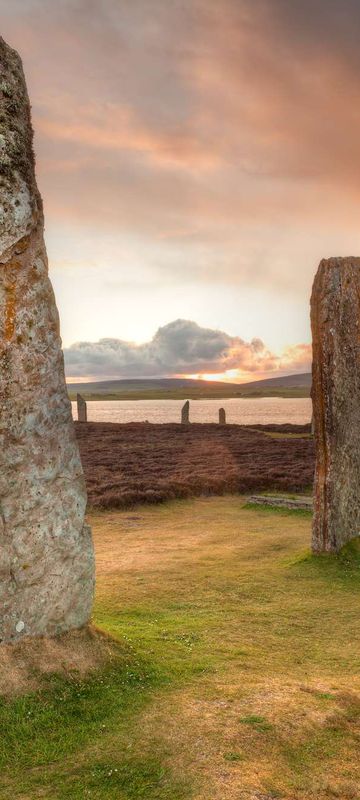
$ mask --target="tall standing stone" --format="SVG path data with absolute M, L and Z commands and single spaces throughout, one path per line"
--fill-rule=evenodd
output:
M 181 410 L 181 423 L 184 424 L 188 424 L 189 422 L 190 403 L 189 400 L 187 400 Z
M 77 417 L 79 422 L 87 422 L 87 404 L 84 398 L 78 393 L 77 394 Z
M 220 408 L 219 411 L 219 424 L 221 425 L 225 425 L 226 423 L 226 413 L 224 408 Z
M 91 531 L 84 521 L 86 494 L 83 474 L 65 384 L 58 315 L 48 273 L 46 252 L 43 237 L 43 215 L 41 198 L 35 180 L 30 109 L 21 61 L 17 53 L 0 38 L 0 411 L 0 641 L 10 641 L 26 635 L 54 635 L 87 622 L 91 610 L 94 580 L 94 564 Z
M 360 534 L 360 258 L 332 258 L 321 261 L 313 286 L 311 301 L 311 319 L 313 343 L 312 392 L 316 459 L 313 532 L 312 546 L 314 552 L 338 552 L 345 543 Z

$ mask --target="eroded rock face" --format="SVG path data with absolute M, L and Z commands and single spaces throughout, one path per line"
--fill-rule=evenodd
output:
M 321 261 L 313 286 L 311 301 L 311 319 L 313 343 L 313 377 L 312 392 L 316 457 L 313 534 L 313 552 L 337 552 L 349 540 L 360 535 L 360 258 L 332 258 Z
M 0 641 L 9 641 L 28 635 L 52 635 L 83 625 L 89 618 L 93 599 L 94 565 L 91 531 L 84 523 L 86 492 L 65 384 L 58 315 L 48 273 L 46 252 L 43 237 L 43 220 L 42 205 L 35 178 L 29 103 L 20 57 L 0 39 Z

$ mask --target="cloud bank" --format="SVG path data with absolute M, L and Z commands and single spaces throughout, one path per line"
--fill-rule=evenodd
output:
M 117 335 L 119 315 L 123 339 L 146 340 L 156 327 L 178 317 L 189 316 L 205 326 L 229 327 L 249 339 L 258 333 L 274 350 L 309 337 L 308 304 L 312 278 L 321 257 L 360 252 L 359 202 L 360 198 L 360 0 L 59 0 L 0 0 L 2 34 L 22 54 L 32 102 L 39 185 L 44 197 L 50 262 L 54 274 L 65 342 Z M 68 313 L 74 292 L 82 297 L 78 314 Z M 139 310 L 139 284 L 146 288 L 146 296 Z M 221 297 L 222 311 L 211 302 L 214 295 Z M 184 299 L 177 300 L 184 286 Z
M 158 329 L 151 341 L 142 344 L 138 344 L 113 338 L 105 338 L 95 342 L 79 342 L 64 350 L 67 379 L 74 380 L 79 378 L 98 379 L 110 379 L 152 377 L 171 377 L 197 375 L 210 375 L 214 378 L 236 381 L 245 380 L 249 375 L 253 378 L 287 372 L 306 371 L 310 368 L 311 350 L 310 345 L 300 345 L 287 349 L 281 357 L 271 353 L 260 339 L 256 338 L 248 343 L 239 337 L 233 337 L 222 331 L 202 327 L 193 321 L 178 319 Z

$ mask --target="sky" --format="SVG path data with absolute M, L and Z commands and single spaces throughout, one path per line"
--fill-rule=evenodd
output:
M 73 380 L 153 376 L 204 375 L 226 380 L 243 381 L 310 370 L 309 300 L 313 278 L 321 257 L 360 254 L 360 3 L 356 0 L 13 0 L 0 0 L 1 34 L 22 56 L 32 107 L 38 182 L 44 201 L 50 273 L 59 308 L 67 374 Z

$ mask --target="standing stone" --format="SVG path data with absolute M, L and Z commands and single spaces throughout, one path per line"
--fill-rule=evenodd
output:
M 226 423 L 226 413 L 224 408 L 220 408 L 219 411 L 219 424 L 221 425 L 225 425 Z
M 313 286 L 311 301 L 311 319 L 313 344 L 312 395 L 316 459 L 313 532 L 312 546 L 315 553 L 326 552 L 338 552 L 345 543 L 360 534 L 360 258 L 331 258 L 321 261 Z
M 0 38 L 0 410 L 0 640 L 6 642 L 28 635 L 52 635 L 81 626 L 88 621 L 92 604 L 94 580 L 94 563 L 91 530 L 84 522 L 86 495 L 84 480 L 65 384 L 58 315 L 48 273 L 46 252 L 43 237 L 43 215 L 41 198 L 36 186 L 29 102 L 20 57 Z
M 77 394 L 77 412 L 78 422 L 87 422 L 87 404 L 84 398 L 78 393 Z
M 190 404 L 188 400 L 187 400 L 182 408 L 181 413 L 181 423 L 184 424 L 188 424 L 189 422 L 189 418 Z

